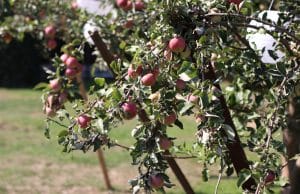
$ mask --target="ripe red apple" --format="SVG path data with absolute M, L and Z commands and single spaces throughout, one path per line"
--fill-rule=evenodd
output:
M 187 96 L 187 100 L 192 103 L 197 104 L 199 99 L 199 97 L 192 94 L 190 94 Z
M 55 106 L 55 102 L 56 100 L 54 95 L 49 95 L 47 98 L 47 99 L 46 103 L 47 107 L 51 108 Z
M 156 78 L 154 74 L 153 73 L 149 73 L 145 75 L 144 75 L 141 80 L 142 84 L 146 86 L 153 86 L 155 84 L 156 80 Z
M 69 57 L 69 55 L 65 53 L 63 54 L 62 54 L 60 58 L 63 63 L 67 63 L 66 62 Z
M 150 186 L 155 189 L 158 189 L 163 187 L 164 185 L 164 181 L 162 177 L 162 176 L 155 174 L 154 176 L 154 174 L 150 176 Z
M 137 114 L 137 108 L 135 103 L 131 102 L 126 102 L 122 104 L 122 109 L 124 114 L 124 118 L 129 120 L 134 118 Z
M 56 28 L 54 26 L 50 25 L 48 26 L 44 29 L 45 37 L 48 38 L 49 38 L 53 39 L 55 36 L 56 32 Z
M 87 115 L 83 114 L 84 115 L 81 115 L 76 119 L 77 123 L 80 127 L 81 128 L 87 128 L 90 123 L 90 121 L 93 119 Z
M 140 1 L 136 1 L 135 4 L 135 10 L 140 11 L 144 10 L 145 9 L 145 5 L 143 1 L 139 0 Z
M 76 68 L 80 65 L 79 64 L 78 60 L 74 57 L 70 56 L 71 57 L 68 57 L 65 63 L 68 69 L 69 68 Z
M 51 108 L 47 106 L 45 108 L 45 112 L 48 117 L 54 117 L 56 114 L 56 112 Z
M 186 88 L 186 84 L 185 81 L 184 81 L 181 79 L 177 79 L 176 82 L 176 88 L 179 90 L 184 90 Z
M 134 65 L 130 65 L 130 67 L 128 69 L 128 76 L 132 79 L 136 79 L 140 74 L 141 76 L 142 70 L 142 65 L 138 65 L 138 66 L 135 70 L 133 66 Z
M 69 79 L 73 79 L 76 75 L 78 72 L 76 69 L 72 68 L 68 68 L 65 70 L 65 74 Z
M 117 6 L 123 8 L 127 6 L 128 0 L 116 0 L 116 2 Z
M 186 43 L 185 44 L 185 39 L 184 39 L 181 37 L 176 37 L 174 38 L 173 38 L 170 40 L 168 45 L 171 51 L 177 53 L 181 52 L 185 49 Z
M 60 93 L 59 98 L 58 96 L 58 100 L 60 104 L 64 104 L 67 100 L 68 95 L 67 92 L 63 91 L 65 92 Z
M 126 21 L 123 25 L 124 28 L 131 29 L 134 25 L 134 23 L 132 19 L 130 19 Z
M 265 182 L 266 184 L 271 183 L 273 183 L 275 181 L 276 175 L 274 171 L 269 170 L 267 173 L 266 177 L 265 178 Z
M 50 39 L 49 41 L 48 39 L 47 46 L 50 50 L 56 49 L 55 48 L 57 47 L 57 43 L 55 39 Z
M 53 79 L 55 80 L 51 80 L 49 83 L 51 89 L 56 92 L 60 90 L 61 88 L 61 84 L 59 79 Z
M 229 3 L 233 3 L 237 5 L 238 5 L 243 1 L 241 0 L 228 0 Z
M 161 137 L 159 140 L 159 145 L 162 150 L 166 150 L 170 149 L 173 145 L 173 143 L 169 138 L 165 137 Z
M 167 116 L 164 118 L 164 124 L 166 125 L 170 125 L 174 123 L 176 121 L 177 117 L 175 113 L 173 112 L 171 113 Z
M 132 1 L 128 0 L 126 6 L 122 7 L 124 11 L 128 11 L 132 9 L 133 8 L 133 4 Z

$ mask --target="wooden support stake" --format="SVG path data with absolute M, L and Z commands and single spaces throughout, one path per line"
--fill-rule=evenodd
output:
M 106 187 L 108 190 L 112 190 L 113 189 L 111 185 L 110 180 L 109 178 L 107 169 L 104 157 L 103 152 L 100 147 L 97 151 L 97 153 L 99 161 L 100 167 L 103 173 L 106 186 Z M 87 93 L 85 88 L 84 83 L 82 79 L 82 75 L 80 72 L 76 77 L 77 82 L 79 85 L 79 91 L 81 96 L 83 97 L 84 101 L 88 101 L 88 98 Z
M 95 32 L 91 32 L 90 35 L 97 48 L 100 52 L 105 62 L 107 63 L 108 67 L 115 77 L 115 74 L 110 65 L 115 59 L 108 49 L 106 45 L 101 38 L 98 32 L 96 30 Z M 179 181 L 181 185 L 187 194 L 194 194 L 194 192 L 192 188 L 184 175 L 182 171 L 176 162 L 174 158 L 166 158 L 167 161 L 170 167 L 175 175 Z M 166 151 L 165 153 L 166 155 L 170 155 L 169 151 Z
M 192 188 L 182 171 L 178 165 L 174 158 L 168 157 L 166 157 L 166 159 L 170 167 L 180 183 L 184 190 L 186 194 L 194 194 L 194 192 Z M 171 154 L 167 149 L 164 153 L 164 155 L 170 156 Z
M 229 151 L 229 155 L 230 157 L 237 174 L 243 169 L 250 169 L 248 161 L 245 153 L 241 144 L 241 142 L 238 134 L 232 119 L 231 114 L 228 107 L 225 99 L 223 95 L 220 95 L 219 98 L 223 111 L 224 121 L 225 119 L 224 123 L 228 125 L 233 129 L 234 133 L 234 141 L 227 142 L 227 144 L 226 145 Z M 255 191 L 255 189 L 257 185 L 254 179 L 250 177 L 242 186 L 242 188 L 251 191 Z M 208 66 L 208 71 L 205 76 L 205 79 L 208 79 L 214 82 L 217 78 L 213 67 L 211 63 L 209 63 Z M 214 84 L 214 86 L 221 90 L 221 88 L 219 84 Z M 226 132 L 223 133 L 226 134 Z

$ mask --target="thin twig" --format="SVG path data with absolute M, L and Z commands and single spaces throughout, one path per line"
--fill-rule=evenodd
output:
M 59 125 L 60 126 L 68 129 L 69 127 L 51 118 L 47 118 L 47 120 L 51 121 Z

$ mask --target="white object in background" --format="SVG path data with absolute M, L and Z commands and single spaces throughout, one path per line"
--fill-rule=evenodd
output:
M 98 31 L 98 33 L 101 29 L 97 26 L 96 25 L 92 20 L 88 20 L 86 24 L 84 25 L 83 30 L 83 34 L 86 40 L 89 44 L 94 45 L 94 43 L 91 37 L 90 36 L 89 32 L 93 32 Z
M 85 9 L 88 13 L 98 15 L 106 15 L 112 11 L 113 7 L 113 6 L 109 1 L 99 0 L 77 0 L 78 7 L 82 9 Z
M 285 54 L 281 51 L 276 48 L 278 44 L 274 37 L 269 34 L 265 33 L 256 29 L 250 27 L 246 29 L 249 34 L 245 38 L 249 41 L 251 48 L 252 48 L 260 53 L 261 57 L 261 61 L 264 63 L 275 64 L 283 60 L 285 56 Z M 258 16 L 258 18 L 263 19 L 264 15 L 266 16 L 265 19 L 271 20 L 273 24 L 277 24 L 277 23 L 279 19 L 279 12 L 277 11 L 262 11 Z M 269 31 L 273 31 L 274 29 L 275 28 L 254 20 L 253 19 L 250 23 L 250 25 L 251 25 L 263 28 Z M 269 52 L 273 52 L 278 58 L 276 59 L 272 58 Z

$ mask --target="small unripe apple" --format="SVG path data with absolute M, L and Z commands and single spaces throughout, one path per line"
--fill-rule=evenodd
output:
M 63 63 L 65 64 L 67 60 L 69 57 L 69 55 L 65 53 L 63 54 L 62 54 L 60 58 Z
M 72 79 L 77 75 L 78 71 L 76 69 L 72 68 L 67 68 L 65 71 L 65 75 L 70 79 Z
M 141 80 L 142 84 L 146 86 L 153 86 L 155 84 L 156 80 L 156 78 L 154 74 L 153 73 L 149 73 L 145 75 L 144 75 Z
M 177 117 L 175 113 L 173 112 L 171 113 L 167 116 L 164 118 L 164 124 L 166 125 L 170 125 L 174 123 L 176 121 Z
M 137 108 L 135 103 L 131 102 L 126 102 L 122 104 L 122 109 L 124 114 L 124 118 L 129 120 L 134 118 L 137 114 Z
M 134 25 L 134 23 L 132 19 L 130 19 L 126 21 L 123 25 L 124 28 L 131 29 Z
M 168 138 L 166 137 L 162 137 L 159 139 L 159 143 L 160 149 L 164 150 L 168 150 L 169 149 L 173 146 L 173 142 Z
M 185 49 L 186 43 L 185 44 L 185 39 L 184 39 L 181 37 L 176 37 L 174 38 L 173 38 L 170 40 L 168 45 L 171 51 L 177 53 L 181 52 Z
M 199 100 L 199 97 L 192 94 L 189 94 L 187 98 L 188 101 L 192 103 L 197 104 Z
M 116 0 L 116 2 L 117 6 L 123 8 L 124 6 L 125 8 L 128 2 L 128 0 Z
M 150 178 L 150 186 L 155 189 L 158 189 L 163 187 L 164 185 L 164 181 L 162 177 L 163 176 L 157 175 L 151 175 Z
M 63 91 L 65 92 L 60 93 L 59 98 L 58 96 L 58 100 L 60 104 L 64 104 L 67 100 L 68 95 L 67 92 Z
M 47 47 L 51 50 L 55 49 L 57 47 L 57 43 L 55 39 L 51 39 L 47 41 Z
M 56 112 L 51 108 L 47 106 L 45 108 L 45 112 L 48 117 L 54 117 L 56 114 Z
M 55 36 L 56 32 L 56 28 L 54 26 L 50 25 L 51 26 L 48 26 L 44 29 L 45 37 L 53 39 Z
M 185 81 L 184 81 L 181 79 L 177 79 L 176 82 L 176 88 L 179 90 L 184 90 L 186 88 L 186 84 Z
M 228 0 L 229 3 L 232 3 L 238 5 L 243 1 L 241 0 Z
M 89 115 L 82 114 L 84 115 L 81 115 L 76 119 L 77 123 L 80 127 L 81 128 L 87 128 L 90 123 L 91 119 L 92 121 L 91 117 L 87 116 Z
M 266 184 L 271 183 L 273 183 L 275 181 L 276 175 L 274 171 L 269 170 L 267 173 L 266 177 L 265 178 L 265 182 Z
M 140 11 L 144 10 L 145 9 L 145 5 L 143 1 L 139 0 L 140 1 L 136 1 L 135 4 L 135 10 Z
M 190 57 L 191 53 L 191 49 L 188 47 L 186 47 L 184 51 L 180 53 L 180 56 L 184 59 L 188 59 L 186 58 Z
M 55 80 L 51 80 L 49 83 L 49 85 L 52 90 L 56 92 L 60 90 L 61 88 L 61 84 L 59 79 L 53 79 Z
M 69 68 L 76 68 L 80 65 L 79 64 L 78 60 L 74 57 L 70 56 L 71 57 L 68 57 L 65 63 L 68 69 Z

